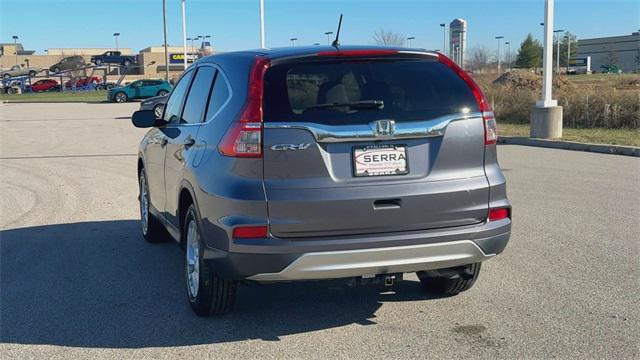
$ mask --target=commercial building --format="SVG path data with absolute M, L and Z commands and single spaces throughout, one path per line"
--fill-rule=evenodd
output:
M 630 35 L 609 37 L 586 39 L 578 40 L 577 51 L 576 58 L 582 58 L 591 57 L 591 69 L 599 73 L 601 65 L 614 65 L 622 69 L 623 72 L 629 73 L 640 70 L 640 32 L 635 32 Z
M 459 65 L 463 67 L 464 62 L 465 58 L 467 39 L 467 24 L 466 20 L 462 19 L 454 19 L 449 26 L 449 54 L 452 59 Z
M 1 43 L 0 48 L 0 68 L 9 68 L 17 64 L 22 64 L 43 69 L 47 69 L 66 57 L 77 55 L 82 56 L 88 65 L 92 56 L 102 54 L 108 51 L 114 51 L 116 48 L 49 48 L 44 50 L 44 54 L 37 54 L 33 51 L 24 50 L 22 43 Z M 143 78 L 165 78 L 165 59 L 164 46 L 151 46 L 141 50 L 137 55 L 131 48 L 117 48 L 124 55 L 136 55 L 138 64 L 132 67 L 125 78 L 125 82 Z M 169 78 L 177 78 L 184 70 L 184 48 L 180 46 L 168 46 L 169 60 Z M 190 64 L 204 54 L 212 53 L 212 49 L 208 41 L 200 48 L 187 46 L 187 59 Z M 95 73 L 96 76 L 119 76 L 120 70 L 115 67 L 106 66 L 100 71 Z M 44 76 L 44 72 L 38 75 Z

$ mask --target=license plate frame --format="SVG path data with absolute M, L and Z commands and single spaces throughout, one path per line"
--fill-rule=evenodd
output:
M 370 177 L 393 176 L 400 176 L 409 174 L 410 169 L 409 167 L 408 150 L 407 152 L 408 146 L 405 144 L 383 144 L 379 145 L 357 146 L 352 147 L 351 155 L 352 171 L 354 177 Z M 357 157 L 361 157 L 366 154 L 379 153 L 386 153 L 388 155 L 394 152 L 396 153 L 402 153 L 404 160 L 404 169 L 398 168 L 392 171 L 390 170 L 385 171 L 381 170 L 370 173 L 366 170 L 362 172 L 362 167 L 358 167 Z M 379 151 L 388 149 L 391 151 Z

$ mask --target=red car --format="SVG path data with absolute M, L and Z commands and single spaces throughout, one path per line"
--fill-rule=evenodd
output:
M 31 85 L 31 88 L 33 92 L 38 92 L 56 90 L 58 87 L 58 82 L 52 79 L 42 79 L 44 80 L 39 80 Z
M 77 80 L 76 81 L 76 87 L 81 87 L 86 85 L 90 83 L 97 85 L 101 83 L 102 83 L 102 79 L 99 77 L 94 77 L 84 77 Z M 73 86 L 73 82 L 70 80 L 65 83 L 65 87 L 69 88 Z

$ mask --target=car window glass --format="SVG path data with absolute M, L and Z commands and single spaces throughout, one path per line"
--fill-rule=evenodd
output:
M 193 71 L 188 71 L 190 72 L 185 73 L 176 85 L 171 94 L 165 106 L 165 111 L 163 119 L 170 123 L 178 123 L 180 116 L 180 112 L 184 98 L 192 76 L 193 76 Z
M 225 77 L 219 72 L 216 77 L 213 89 L 210 96 L 206 115 L 208 120 L 215 116 L 227 101 L 230 95 L 228 85 Z
M 215 68 L 207 66 L 203 66 L 198 69 L 188 95 L 185 105 L 182 118 L 182 123 L 197 123 L 202 122 L 206 107 L 207 102 L 216 71 Z

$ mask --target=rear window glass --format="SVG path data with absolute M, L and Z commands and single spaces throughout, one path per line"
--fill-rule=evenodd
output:
M 445 65 L 436 61 L 411 59 L 398 60 L 361 60 L 297 63 L 277 65 L 269 69 L 265 77 L 264 117 L 266 122 L 291 121 L 323 123 L 332 125 L 347 124 L 360 124 L 383 118 L 405 121 L 423 120 L 449 114 L 462 113 L 465 108 L 471 111 L 478 111 L 478 106 L 472 93 L 464 81 Z M 351 103 L 347 106 L 327 106 L 327 104 L 344 104 Z M 373 101 L 378 105 L 369 107 Z

